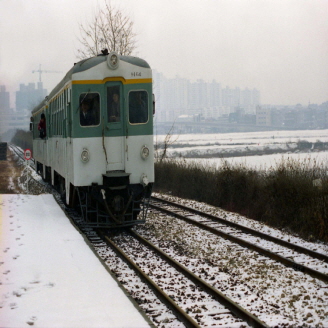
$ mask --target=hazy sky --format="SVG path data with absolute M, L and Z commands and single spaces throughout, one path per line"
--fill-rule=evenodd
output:
M 193 80 L 202 79 L 209 82 L 214 79 L 225 87 L 256 88 L 261 91 L 261 103 L 266 104 L 296 104 L 321 103 L 328 100 L 328 0 L 112 0 L 112 4 L 126 13 L 133 20 L 138 43 L 138 47 L 135 54 L 147 60 L 150 66 L 170 78 L 177 76 Z M 76 56 L 79 45 L 77 39 L 80 34 L 78 25 L 91 19 L 105 0 L 0 0 L 0 85 L 5 84 L 11 93 L 19 89 L 19 83 L 37 82 L 39 78 L 38 73 L 31 73 L 42 65 L 41 69 L 60 71 L 64 73 L 43 73 L 42 80 L 49 93 L 77 60 Z M 13 104 L 14 93 L 10 96 Z

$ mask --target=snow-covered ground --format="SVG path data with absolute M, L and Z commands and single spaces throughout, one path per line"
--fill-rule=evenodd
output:
M 118 285 L 114 279 L 89 247 L 85 239 L 74 227 L 50 194 L 34 195 L 10 194 L 12 195 L 0 195 L 0 232 L 1 236 L 0 261 L 0 327 L 75 327 L 149 327 L 148 323 Z
M 1 274 L 0 301 L 0 327 L 27 327 L 32 325 L 40 327 L 146 327 L 147 323 L 133 306 L 111 277 L 94 253 L 90 249 L 84 238 L 77 232 L 50 194 L 36 195 L 0 195 L 1 243 L 1 255 L 0 270 Z M 303 321 L 311 328 L 311 322 L 323 328 L 328 319 L 327 285 L 279 265 L 277 272 L 270 272 L 270 281 L 260 279 L 264 271 L 253 272 L 254 268 L 245 269 L 250 264 L 239 260 L 237 269 L 233 263 L 231 280 L 237 279 L 241 289 L 244 288 L 243 278 L 251 279 L 254 292 L 264 293 L 262 308 L 267 305 L 268 300 L 278 302 L 280 309 L 273 317 L 261 317 L 262 320 L 272 323 L 287 322 L 292 325 Z M 189 251 L 195 248 L 200 249 L 194 254 L 202 254 L 193 257 L 185 256 L 185 260 L 198 265 L 192 269 L 197 273 L 203 266 L 207 271 L 208 262 L 203 262 L 202 247 L 208 244 L 208 234 L 201 235 L 193 231 L 191 241 L 187 237 L 184 241 L 188 247 Z M 223 246 L 211 239 L 211 247 L 217 247 L 216 255 L 227 254 Z M 225 293 L 229 290 L 229 278 L 215 286 Z M 228 217 L 237 220 L 251 221 L 229 212 L 220 211 L 221 215 L 225 212 Z M 282 272 L 287 272 L 288 284 L 284 285 Z M 208 211 L 214 211 L 211 207 L 193 202 L 196 207 L 208 207 Z M 316 248 L 324 253 L 327 246 L 318 244 Z M 293 242 L 300 243 L 299 239 L 283 234 Z M 175 229 L 171 228 L 169 230 L 176 239 L 177 234 Z M 168 231 L 157 231 L 168 238 Z M 284 299 L 278 301 L 285 290 Z M 126 266 L 122 265 L 122 271 L 126 271 Z M 299 282 L 294 280 L 294 276 L 298 276 Z M 231 297 L 240 295 L 232 292 Z M 286 320 L 286 312 L 291 316 Z M 265 288 L 269 283 L 272 288 Z M 184 228 L 178 231 L 188 231 Z M 316 244 L 311 243 L 311 249 Z M 256 304 L 261 308 L 261 303 Z M 290 309 L 288 304 L 293 304 Z M 260 264 L 254 263 L 254 267 Z M 294 304 L 294 298 L 298 305 Z M 250 272 L 245 276 L 248 269 Z
M 50 194 L 36 195 L 0 195 L 0 327 L 27 327 L 32 325 L 38 327 L 147 327 L 148 323 L 118 286 L 92 251 L 83 237 L 75 229 Z M 179 239 L 187 248 L 190 254 L 185 256 L 185 260 L 193 264 L 190 268 L 196 272 L 204 268 L 210 274 L 212 269 L 202 254 L 207 254 L 206 244 L 215 249 L 215 263 L 226 262 L 222 264 L 226 269 L 226 279 L 219 279 L 217 274 L 217 288 L 243 303 L 246 299 L 241 298 L 245 286 L 252 289 L 252 293 L 259 293 L 264 296 L 257 300 L 258 309 L 264 308 L 261 319 L 271 324 L 283 322 L 294 327 L 301 326 L 304 322 L 304 327 L 326 327 L 328 320 L 328 288 L 326 284 L 279 265 L 272 264 L 278 268 L 271 272 L 266 267 L 268 260 L 260 256 L 261 264 L 254 261 L 253 268 L 243 260 L 231 263 L 226 258 L 231 252 L 231 247 L 227 249 L 214 237 L 192 231 L 188 237 L 181 234 L 189 232 L 185 227 L 181 228 L 179 223 L 174 223 L 178 227 L 173 229 L 173 222 L 168 226 L 168 221 L 151 215 L 145 227 L 156 227 L 159 236 L 164 235 L 167 240 Z M 193 206 L 200 207 L 210 212 L 220 211 L 219 215 L 267 232 L 270 228 L 238 215 L 193 202 Z M 299 238 L 283 233 L 271 231 L 275 235 L 280 236 L 297 244 L 303 243 Z M 272 318 L 266 315 L 268 301 L 274 307 L 278 304 L 279 308 Z M 307 246 L 327 254 L 327 245 L 311 243 Z M 126 266 L 116 264 L 115 272 L 127 270 Z M 128 323 L 121 322 L 122 307 L 124 318 Z M 201 139 L 204 135 L 192 136 Z M 231 292 L 231 281 L 235 284 Z M 109 267 L 118 261 L 113 260 Z M 258 162 L 253 156 L 254 164 Z M 32 173 L 34 179 L 39 178 Z M 256 156 L 262 158 L 268 156 Z M 145 228 L 139 227 L 141 231 Z
M 278 144 L 295 143 L 301 140 L 304 140 L 312 143 L 317 141 L 328 142 L 328 130 L 299 130 L 295 131 L 268 131 L 254 132 L 232 133 L 201 134 L 188 134 L 172 135 L 171 140 L 176 140 L 175 145 L 182 144 L 188 144 L 201 146 L 211 144 L 225 145 L 225 147 L 231 147 L 237 144 L 244 145 L 265 145 Z M 155 136 L 155 138 L 159 143 L 167 137 L 164 135 Z
M 257 170 L 266 170 L 272 168 L 274 169 L 284 161 L 285 162 L 294 161 L 302 165 L 304 164 L 304 167 L 312 167 L 314 164 L 317 167 L 327 168 L 328 158 L 328 152 L 324 152 L 308 153 L 298 153 L 280 154 L 276 154 L 257 156 L 242 156 L 238 157 L 216 158 L 191 158 L 185 159 L 186 163 L 194 162 L 198 163 L 202 163 L 202 165 L 209 166 L 214 168 L 218 168 L 225 163 L 227 163 L 233 166 L 240 166 L 246 167 L 253 168 Z
M 310 149 L 296 150 L 298 141 L 305 141 L 310 143 L 323 142 L 328 142 L 328 130 L 302 130 L 298 131 L 276 131 L 220 134 L 191 134 L 173 135 L 170 140 L 175 142 L 168 148 L 168 157 L 190 157 L 187 161 L 193 160 L 213 166 L 218 166 L 223 164 L 222 158 L 229 163 L 239 165 L 241 164 L 262 169 L 273 167 L 280 163 L 282 159 L 291 159 L 299 161 L 305 161 L 315 163 L 326 163 L 328 158 L 328 151 L 320 151 L 312 145 Z M 262 152 L 266 150 L 274 151 L 278 153 L 268 155 L 250 156 L 250 152 Z M 155 143 L 160 144 L 165 138 L 165 136 L 155 136 Z M 239 153 L 243 156 L 234 157 L 230 157 L 232 153 Z M 198 158 L 204 156 L 208 158 Z
M 308 275 L 296 271 L 257 253 L 204 231 L 182 221 L 163 214 L 159 215 L 152 212 L 146 224 L 136 228 L 139 233 L 150 240 L 179 262 L 182 263 L 194 273 L 200 276 L 220 291 L 263 321 L 271 327 L 328 327 L 328 284 L 323 282 Z M 156 196 L 197 209 L 239 224 L 316 251 L 323 254 L 328 254 L 328 245 L 323 243 L 311 243 L 287 233 L 247 218 L 235 213 L 230 212 L 202 203 L 161 194 L 157 194 Z M 284 251 L 277 245 L 271 250 L 285 256 L 290 256 L 289 252 Z M 306 255 L 299 254 L 295 261 L 301 263 L 305 262 Z M 322 272 L 327 272 L 327 263 L 322 262 Z M 205 218 L 197 218 L 195 214 L 192 219 L 203 222 Z M 260 238 L 254 237 L 254 245 L 259 242 Z M 219 230 L 223 230 L 219 225 L 211 224 Z

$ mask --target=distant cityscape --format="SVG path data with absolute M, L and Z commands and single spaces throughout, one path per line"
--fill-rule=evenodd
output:
M 274 129 L 323 129 L 328 128 L 328 101 L 321 104 L 309 104 L 305 106 L 298 104 L 291 106 L 285 106 L 265 105 L 261 104 L 261 92 L 255 88 L 248 88 L 242 89 L 238 87 L 232 88 L 228 86 L 223 87 L 218 81 L 206 82 L 200 79 L 194 82 L 184 78 L 177 77 L 169 79 L 159 72 L 153 70 L 153 89 L 156 103 L 155 126 L 157 133 L 166 133 L 169 125 L 175 124 L 179 126 L 179 133 L 245 131 L 253 130 Z M 10 107 L 10 94 L 6 89 L 5 85 L 0 85 L 0 135 L 9 130 L 20 129 L 27 130 L 29 126 L 30 114 L 31 110 L 48 94 L 41 81 L 37 83 L 20 84 L 19 90 L 15 92 L 15 108 Z
M 293 106 L 275 105 L 262 105 L 260 91 L 255 88 L 251 89 L 241 89 L 237 86 L 233 89 L 228 86 L 223 87 L 215 80 L 209 83 L 202 80 L 192 81 L 178 77 L 171 79 L 166 78 L 163 74 L 155 71 L 153 74 L 156 105 L 156 114 L 155 118 L 159 133 L 165 133 L 170 124 L 178 125 L 179 133 L 202 132 L 219 132 L 242 131 L 271 129 L 323 129 L 328 128 L 328 101 L 322 104 L 309 104 L 305 106 L 298 104 Z
M 31 110 L 42 100 L 44 99 L 47 94 L 47 90 L 43 88 L 43 82 L 38 82 L 37 84 L 33 83 L 24 84 L 20 84 L 19 90 L 15 92 L 15 100 L 16 108 L 11 108 L 10 103 L 10 93 L 6 90 L 6 86 L 2 85 L 0 87 L 0 135 L 10 130 L 21 129 L 26 131 L 29 127 L 29 123 L 31 114 Z
M 222 85 L 214 80 L 208 83 L 203 80 L 199 79 L 194 83 L 187 79 L 178 77 L 172 79 L 168 79 L 161 73 L 153 71 L 154 86 L 153 87 L 156 99 L 157 122 L 174 121 L 181 116 L 185 117 L 187 116 L 191 117 L 200 115 L 204 118 L 218 118 L 224 115 L 228 115 L 234 112 L 236 108 L 243 109 L 245 113 L 255 113 L 256 108 L 260 103 L 260 91 L 256 89 L 240 89 L 238 86 L 233 89 L 228 86 L 223 88 Z

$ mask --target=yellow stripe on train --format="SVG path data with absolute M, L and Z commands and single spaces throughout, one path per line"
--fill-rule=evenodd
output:
M 133 84 L 148 83 L 152 83 L 152 79 L 151 78 L 145 79 L 125 79 L 121 77 L 111 77 L 101 80 L 74 80 L 73 79 L 72 84 L 103 84 L 107 82 L 116 82 L 118 81 L 123 83 L 124 84 Z

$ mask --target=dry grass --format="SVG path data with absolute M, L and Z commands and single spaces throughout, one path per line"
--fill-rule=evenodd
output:
M 291 232 L 311 240 L 316 239 L 328 242 L 328 179 L 326 167 L 313 162 L 299 162 L 288 159 L 277 166 L 265 172 L 258 171 L 242 166 L 234 166 L 227 163 L 216 169 L 195 162 L 186 164 L 184 161 L 168 160 L 156 163 L 155 168 L 156 181 L 154 190 L 160 192 L 169 192 L 173 195 L 202 202 L 244 215 L 248 217 Z

